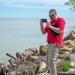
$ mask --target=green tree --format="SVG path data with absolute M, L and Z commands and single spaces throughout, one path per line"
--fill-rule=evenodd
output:
M 70 10 L 75 12 L 75 0 L 70 0 L 64 4 L 70 6 Z

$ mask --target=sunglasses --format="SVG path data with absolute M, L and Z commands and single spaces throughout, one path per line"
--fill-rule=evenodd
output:
M 55 15 L 49 15 L 50 19 L 51 18 Z

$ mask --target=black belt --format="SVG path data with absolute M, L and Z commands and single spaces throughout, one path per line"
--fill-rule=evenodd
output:
M 55 43 L 53 42 L 47 42 L 50 43 Z
M 52 42 L 48 42 L 49 45 L 51 43 L 56 45 L 56 43 Z

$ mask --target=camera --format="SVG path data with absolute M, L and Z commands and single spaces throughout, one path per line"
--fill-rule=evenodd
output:
M 47 19 L 41 19 L 42 21 L 46 23 L 47 21 Z

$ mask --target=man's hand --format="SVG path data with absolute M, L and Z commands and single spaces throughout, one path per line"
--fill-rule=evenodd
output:
M 40 22 L 40 27 L 42 34 L 45 34 L 46 32 L 44 29 L 43 25 L 43 21 L 41 19 Z
M 40 25 L 43 25 L 43 21 L 41 19 L 40 21 Z
M 50 22 L 47 22 L 47 26 L 50 28 L 51 27 Z

